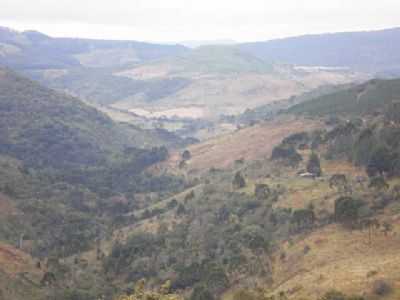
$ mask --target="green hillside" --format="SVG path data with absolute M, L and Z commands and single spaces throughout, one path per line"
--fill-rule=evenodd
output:
M 105 160 L 107 155 L 115 151 L 121 151 L 126 141 L 111 120 L 101 113 L 85 104 L 77 99 L 53 91 L 43 87 L 34 82 L 21 77 L 10 71 L 0 70 L 0 121 L 1 141 L 0 152 L 4 154 L 11 154 L 31 165 L 48 164 L 57 167 L 74 164 L 92 165 Z
M 400 101 L 400 79 L 395 79 L 393 80 L 373 80 L 361 85 L 356 86 L 348 89 L 319 97 L 312 100 L 294 106 L 287 111 L 290 113 L 306 114 L 313 115 L 344 114 L 353 115 L 370 114 L 379 111 L 383 111 L 387 105 Z
M 193 50 L 183 56 L 173 59 L 172 60 L 173 64 L 183 68 L 183 70 L 188 72 L 213 73 L 219 74 L 230 73 L 242 73 L 246 72 L 269 73 L 274 70 L 272 64 L 244 52 L 233 46 L 204 46 Z
M 129 195 L 132 200 L 134 193 L 150 190 L 159 192 L 176 187 L 178 180 L 168 176 L 156 177 L 142 173 L 147 167 L 166 158 L 169 151 L 164 147 L 150 147 L 148 141 L 155 137 L 154 143 L 160 143 L 164 140 L 178 145 L 181 140 L 166 132 L 144 131 L 132 126 L 116 124 L 103 114 L 77 99 L 47 89 L 6 69 L 0 69 L 0 160 L 1 164 L 0 191 L 12 197 L 26 209 L 36 217 L 35 209 L 43 205 L 42 211 L 53 211 L 52 215 L 84 212 L 83 216 L 77 215 L 78 219 L 87 218 L 86 213 L 92 213 L 92 208 L 99 209 L 100 202 L 116 195 Z M 73 190 L 81 194 L 78 201 L 70 194 Z M 41 221 L 36 221 L 38 226 L 43 221 L 45 225 L 50 219 L 44 215 Z M 3 235 L 15 239 L 5 226 Z M 90 195 L 85 205 L 85 194 Z M 50 206 L 46 201 L 54 201 Z M 65 206 L 73 211 L 65 211 Z M 22 203 L 17 199 L 26 199 Z M 38 197 L 42 200 L 33 200 Z M 47 245 L 42 249 L 48 249 Z
M 46 88 L 7 69 L 0 69 L 0 299 L 27 299 L 46 299 L 46 294 L 57 293 L 56 299 L 93 299 L 113 287 L 101 285 L 102 275 L 96 275 L 95 282 L 90 282 L 91 289 L 81 287 L 68 281 L 75 273 L 68 264 L 60 265 L 59 260 L 92 249 L 99 237 L 109 237 L 111 228 L 117 228 L 128 221 L 122 217 L 128 211 L 146 205 L 152 198 L 143 199 L 138 195 L 150 193 L 156 199 L 179 191 L 183 187 L 180 178 L 170 175 L 155 175 L 145 172 L 146 168 L 165 159 L 169 152 L 163 144 L 180 144 L 183 140 L 163 130 L 145 130 L 126 124 L 117 124 L 100 112 L 77 99 Z M 56 289 L 42 282 L 48 276 L 54 276 L 58 281 Z M 67 289 L 71 285 L 76 286 L 73 291 Z
M 0 69 L 0 153 L 13 156 L 24 161 L 27 166 L 50 166 L 55 168 L 81 166 L 93 166 L 106 161 L 113 156 L 120 155 L 128 148 L 149 148 L 166 144 L 182 144 L 182 140 L 175 136 L 166 132 L 143 130 L 137 127 L 117 124 L 105 115 L 76 98 L 45 88 L 6 69 Z

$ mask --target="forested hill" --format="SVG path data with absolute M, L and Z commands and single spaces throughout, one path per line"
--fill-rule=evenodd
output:
M 313 115 L 342 114 L 353 115 L 371 114 L 378 111 L 383 112 L 390 104 L 397 103 L 400 99 L 400 79 L 395 79 L 393 80 L 372 80 L 360 85 L 316 98 L 310 101 L 304 102 L 294 106 L 287 111 L 293 113 L 301 113 Z
M 260 42 L 249 43 L 239 45 L 241 49 L 262 59 L 276 61 L 291 63 L 296 65 L 311 66 L 346 67 L 359 70 L 364 70 L 372 72 L 395 69 L 399 69 L 400 54 L 400 28 L 377 31 L 339 33 L 315 35 L 310 35 Z
M 29 164 L 59 166 L 74 164 L 93 165 L 104 160 L 106 155 L 116 151 L 122 151 L 124 144 L 128 143 L 125 138 L 110 119 L 95 109 L 88 106 L 79 100 L 43 87 L 28 79 L 21 77 L 15 73 L 6 69 L 0 69 L 0 152 L 4 154 L 11 154 Z
M 51 265 L 51 259 L 71 256 L 93 248 L 101 232 L 105 236 L 106 229 L 124 221 L 121 215 L 142 205 L 137 194 L 151 192 L 153 196 L 166 195 L 177 191 L 182 184 L 178 177 L 164 175 L 154 176 L 145 172 L 146 168 L 168 157 L 168 150 L 164 147 L 143 148 L 139 140 L 152 139 L 152 132 L 116 123 L 102 113 L 78 99 L 46 88 L 7 69 L 1 67 L 0 72 L 0 289 L 0 299 L 47 299 L 44 294 L 49 291 L 63 293 L 63 297 L 54 295 L 54 299 L 77 299 L 68 297 L 68 283 L 62 281 L 70 269 L 60 269 L 59 264 Z M 181 141 L 173 135 L 158 132 L 156 144 L 163 139 L 170 139 L 177 143 Z M 60 279 L 56 290 L 44 283 L 48 277 Z
M 6 155 L 20 160 L 26 169 L 32 168 L 44 170 L 53 177 L 57 175 L 67 182 L 84 184 L 94 191 L 107 189 L 107 194 L 112 194 L 118 191 L 125 192 L 129 187 L 132 191 L 132 184 L 140 178 L 131 178 L 142 172 L 146 167 L 167 157 L 169 151 L 161 144 L 174 143 L 178 144 L 182 141 L 174 135 L 142 130 L 131 126 L 123 126 L 114 122 L 107 116 L 76 98 L 46 88 L 7 69 L 0 69 L 0 155 Z M 152 141 L 154 138 L 154 147 L 144 146 L 144 140 Z M 113 185 L 114 180 L 119 183 Z M 142 183 L 141 188 L 147 184 Z

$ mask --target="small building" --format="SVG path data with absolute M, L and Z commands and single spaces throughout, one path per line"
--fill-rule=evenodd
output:
M 318 177 L 313 173 L 307 172 L 305 172 L 298 175 L 302 178 L 316 179 L 314 178 Z

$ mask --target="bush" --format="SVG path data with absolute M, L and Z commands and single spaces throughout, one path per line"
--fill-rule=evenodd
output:
M 176 199 L 172 199 L 172 200 L 168 202 L 167 207 L 168 209 L 172 209 L 176 207 L 177 205 L 178 207 L 178 203 Z
M 282 141 L 282 145 L 287 145 L 295 147 L 301 144 L 306 144 L 309 142 L 310 138 L 308 133 L 306 132 L 299 132 L 301 133 L 296 133 L 292 134 L 287 137 Z
M 393 161 L 397 158 L 395 154 L 391 152 L 388 148 L 384 147 L 380 147 L 374 151 L 368 163 L 367 168 L 367 172 L 369 177 L 374 177 L 378 175 L 382 175 L 385 173 L 390 173 L 392 170 L 393 165 Z
M 275 160 L 283 162 L 287 165 L 290 166 L 297 166 L 302 160 L 302 156 L 296 151 L 294 147 L 290 146 L 279 145 L 274 148 L 272 152 L 271 159 L 271 160 Z
M 264 200 L 268 198 L 271 193 L 271 191 L 268 185 L 266 184 L 256 184 L 255 187 L 255 196 L 257 200 Z
M 258 299 L 257 295 L 254 292 L 247 289 L 241 289 L 236 292 L 235 292 L 233 296 L 233 300 L 256 300 Z
M 360 212 L 360 208 L 365 204 L 360 200 L 356 199 L 354 199 L 351 197 L 339 197 L 335 202 L 335 221 L 340 222 L 348 224 L 352 224 L 357 221 L 358 221 Z
M 64 290 L 57 292 L 57 299 L 70 300 L 91 300 L 96 298 L 96 296 L 86 291 L 76 290 L 71 290 L 67 289 L 69 290 Z
M 328 292 L 319 300 L 346 300 L 346 296 L 343 293 L 333 290 Z
M 389 283 L 388 283 L 383 280 L 378 280 L 373 283 L 373 288 L 372 286 L 373 292 L 374 294 L 380 296 L 385 296 L 391 292 L 392 290 L 392 288 Z
M 365 300 L 364 297 L 360 296 L 347 296 L 344 294 L 340 292 L 333 290 L 328 292 L 319 300 Z
M 246 182 L 243 176 L 240 172 L 237 172 L 234 177 L 232 184 L 235 189 L 245 188 L 244 187 L 246 186 Z
M 203 285 L 196 285 L 191 295 L 190 300 L 212 300 L 216 299 L 214 297 L 208 289 Z
M 311 209 L 300 209 L 294 211 L 292 216 L 291 219 L 291 223 L 296 226 L 296 229 L 299 230 L 307 228 L 311 228 L 314 225 L 315 221 L 315 214 L 313 210 Z

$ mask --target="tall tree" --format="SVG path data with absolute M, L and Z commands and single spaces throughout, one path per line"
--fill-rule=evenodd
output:
M 321 169 L 319 156 L 314 152 L 312 152 L 309 158 L 309 160 L 307 164 L 307 171 L 314 174 L 318 177 L 322 175 L 322 171 Z
M 232 184 L 235 189 L 245 188 L 244 187 L 246 186 L 246 182 L 243 176 L 239 170 L 235 175 Z

